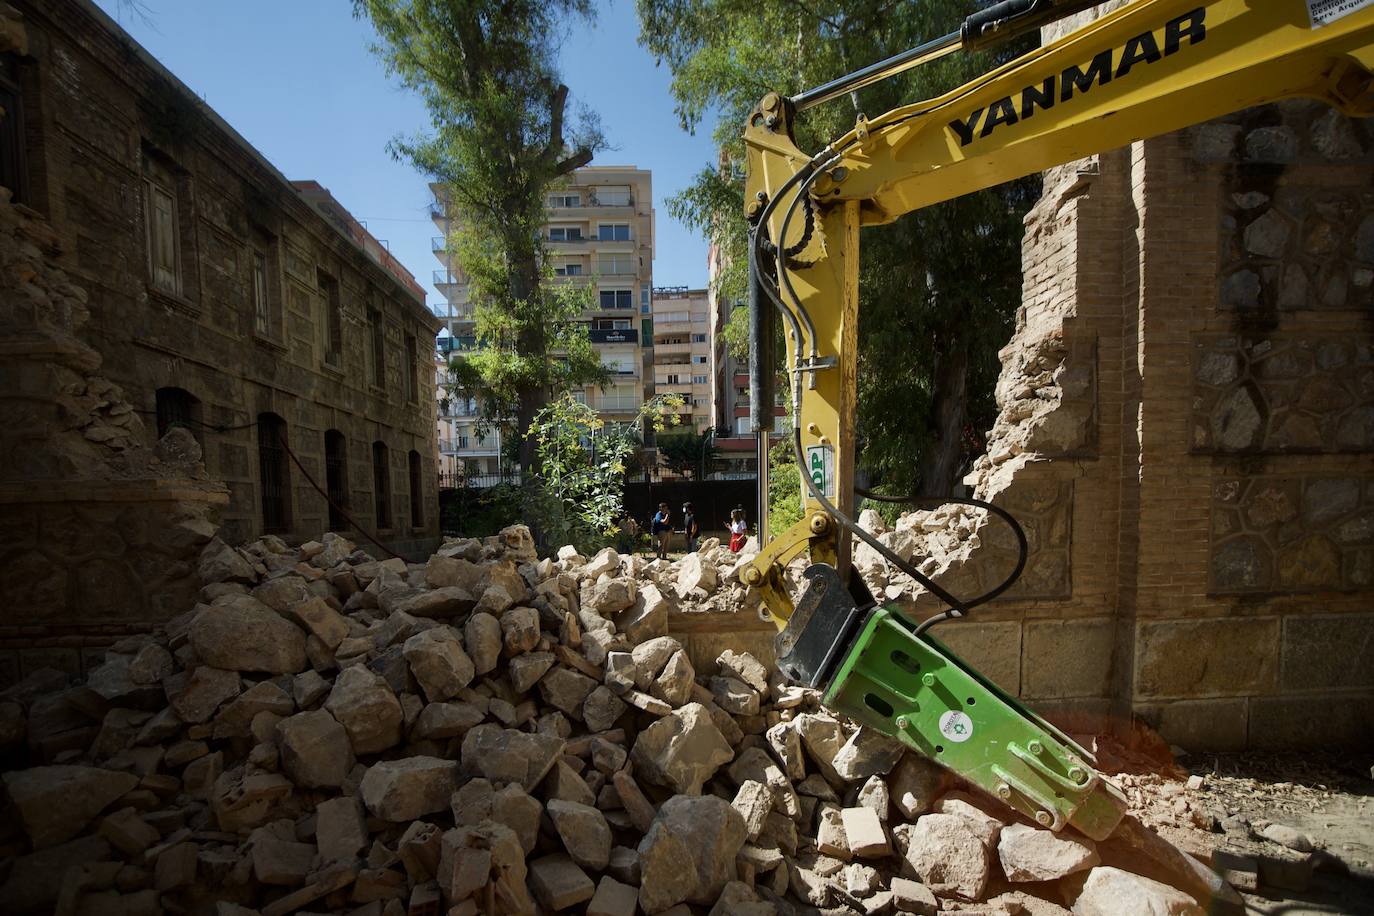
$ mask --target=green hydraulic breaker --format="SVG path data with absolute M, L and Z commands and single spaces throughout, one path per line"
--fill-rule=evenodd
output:
M 1110 835 L 1127 809 L 1124 794 L 1096 771 L 1093 755 L 972 668 L 927 632 L 919 634 L 905 618 L 868 600 L 860 582 L 851 595 L 832 566 L 814 563 L 803 573 L 808 585 L 778 642 L 779 669 L 794 680 L 822 690 L 825 706 L 892 737 L 973 783 L 1046 828 L 1058 832 L 1068 825 L 1098 841 Z

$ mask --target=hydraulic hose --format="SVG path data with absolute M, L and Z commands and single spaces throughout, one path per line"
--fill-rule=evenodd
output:
M 1007 522 L 1011 527 L 1018 543 L 1018 560 L 1011 574 L 994 588 L 969 600 L 961 600 L 937 584 L 866 531 L 829 501 L 808 474 L 800 473 L 811 495 L 834 520 L 949 606 L 948 610 L 921 623 L 915 630 L 916 636 L 945 620 L 966 616 L 969 610 L 1000 595 L 1013 585 L 1023 571 L 1028 555 L 1028 543 L 1023 529 L 1008 512 L 987 502 L 953 497 L 942 500 L 983 508 Z M 779 203 L 794 186 L 801 184 L 788 207 L 782 226 L 782 241 L 791 218 L 801 200 L 826 167 L 840 157 L 842 151 L 827 147 L 789 178 L 767 203 L 754 230 L 749 255 L 751 282 L 757 282 L 788 322 L 793 331 L 793 366 L 799 367 L 803 347 L 797 317 L 783 304 L 779 289 L 766 283 L 758 267 L 759 256 L 769 219 Z M 800 370 L 793 367 L 793 449 L 799 470 L 805 468 L 805 460 L 797 414 L 801 399 Z M 790 281 L 785 257 L 779 257 L 777 270 L 780 282 L 808 327 L 813 326 Z M 811 345 L 815 350 L 814 330 Z

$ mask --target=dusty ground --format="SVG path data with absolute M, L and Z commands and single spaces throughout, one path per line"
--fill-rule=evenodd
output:
M 1262 863 L 1259 890 L 1244 892 L 1248 913 L 1290 916 L 1309 914 L 1374 914 L 1374 779 L 1370 779 L 1374 750 L 1347 754 L 1241 754 L 1184 756 L 1172 773 L 1121 774 L 1134 808 L 1165 838 L 1206 859 L 1215 848 L 1278 864 L 1292 886 L 1280 889 L 1265 881 L 1265 867 Z M 1260 835 L 1272 823 L 1294 828 L 1311 841 L 1311 852 L 1297 852 Z

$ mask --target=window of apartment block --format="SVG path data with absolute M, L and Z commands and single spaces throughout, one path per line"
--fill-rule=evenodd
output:
M 408 455 L 409 485 L 411 526 L 416 529 L 423 527 L 423 497 L 422 466 L 420 454 L 416 450 L 411 450 Z
M 386 378 L 385 363 L 385 330 L 382 314 L 379 309 L 369 308 L 367 313 L 371 339 L 372 374 L 373 384 L 377 387 L 385 387 Z
M 340 431 L 332 429 L 324 433 L 326 481 L 326 489 L 328 498 L 329 530 L 336 531 L 347 529 L 347 522 L 344 513 L 348 505 L 347 478 L 346 438 Z
M 157 434 L 159 440 L 175 427 L 187 428 L 196 439 L 200 439 L 197 420 L 199 401 L 187 391 L 178 387 L 164 387 L 155 391 Z
M 548 232 L 548 237 L 550 241 L 582 241 L 582 231 L 580 227 L 572 226 L 550 226 Z
M 735 426 L 736 434 L 740 436 L 746 436 L 750 434 L 750 421 L 748 417 L 735 417 Z
M 680 376 L 677 374 L 669 374 L 666 378 L 666 384 L 673 385 L 680 383 Z
M 321 304 L 324 314 L 324 363 L 339 368 L 342 364 L 343 335 L 341 302 L 338 280 L 333 276 L 322 271 L 317 271 L 317 282 Z
M 598 256 L 598 271 L 603 275 L 630 275 L 635 274 L 637 265 L 635 257 L 629 254 L 603 254 Z M 627 308 L 632 307 L 627 301 Z
M 604 186 L 595 189 L 595 202 L 601 206 L 628 206 L 632 202 L 630 186 Z
M 390 517 L 388 450 L 382 441 L 374 441 L 372 450 L 375 526 L 380 529 L 389 528 L 391 524 Z
M 613 319 L 603 318 L 598 318 L 591 321 L 591 329 L 602 330 L 629 329 L 631 326 L 631 320 L 617 318 Z
M 555 276 L 581 276 L 583 272 L 581 263 L 570 263 L 568 264 L 555 266 L 554 271 Z
M 406 364 L 403 371 L 406 399 L 406 403 L 415 403 L 418 399 L 417 361 L 418 357 L 417 341 L 414 335 L 406 335 L 405 342 L 405 348 Z
M 14 54 L 2 54 L 0 58 L 0 184 L 11 191 L 11 200 L 15 203 L 27 203 L 29 195 L 27 162 L 25 147 L 25 123 L 18 69 L 19 61 Z
M 706 384 L 708 381 L 708 376 L 704 375 L 692 375 L 692 384 Z
M 284 419 L 273 413 L 258 414 L 257 423 L 263 533 L 280 533 L 288 530 L 290 526 L 290 494 L 289 461 L 286 449 L 287 426 Z
M 599 308 L 604 309 L 622 309 L 627 310 L 632 308 L 632 294 L 630 290 L 599 290 L 598 294 Z
M 692 358 L 692 362 L 696 364 L 706 364 L 708 360 L 708 357 L 704 355 L 693 355 Z
M 581 197 L 580 193 L 558 192 L 547 196 L 547 205 L 554 208 L 567 207 L 581 207 Z
M 457 448 L 461 450 L 469 448 L 469 437 L 466 431 L 457 435 Z
M 651 314 L 652 310 L 651 287 L 645 286 L 640 288 L 640 307 L 641 313 L 646 315 Z
M 707 335 L 703 333 L 693 333 L 690 340 L 694 343 L 704 343 L 707 339 Z
M 630 225 L 622 223 L 615 223 L 613 224 L 599 224 L 597 228 L 597 237 L 599 241 L 626 241 L 630 240 Z
M 254 249 L 251 256 L 252 266 L 252 276 L 251 287 L 254 312 L 254 332 L 260 336 L 271 337 L 273 323 L 271 306 L 268 290 L 267 256 L 262 252 Z
M 634 373 L 634 368 L 633 357 L 629 356 L 618 356 L 603 356 L 602 365 L 613 374 L 624 375 L 630 375 Z

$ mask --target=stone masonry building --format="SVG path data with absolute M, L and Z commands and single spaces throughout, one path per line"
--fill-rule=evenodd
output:
M 934 631 L 1003 686 L 1048 712 L 1138 717 L 1183 748 L 1328 747 L 1374 741 L 1374 257 L 1374 126 L 1305 100 L 1258 108 L 1047 171 L 1043 197 L 1026 218 L 1023 301 L 997 390 L 1000 416 L 969 482 L 1019 515 L 1032 543 L 1026 574 L 1008 596 Z M 1012 546 L 1007 532 L 989 524 L 976 547 L 965 545 L 937 558 L 941 582 L 959 594 L 976 595 L 1009 570 Z
M 62 269 L 90 296 L 87 338 L 104 359 L 104 371 L 142 415 L 149 446 L 177 424 L 188 427 L 200 444 L 209 478 L 226 482 L 230 499 L 222 514 L 222 537 L 234 543 L 268 533 L 298 540 L 361 527 L 395 548 L 417 547 L 437 536 L 432 341 L 440 322 L 425 308 L 421 288 L 316 184 L 297 187 L 88 0 L 15 0 L 28 39 L 27 53 L 6 55 L 2 87 L 17 104 L 7 122 L 6 179 L 19 202 L 46 218 L 60 240 Z

